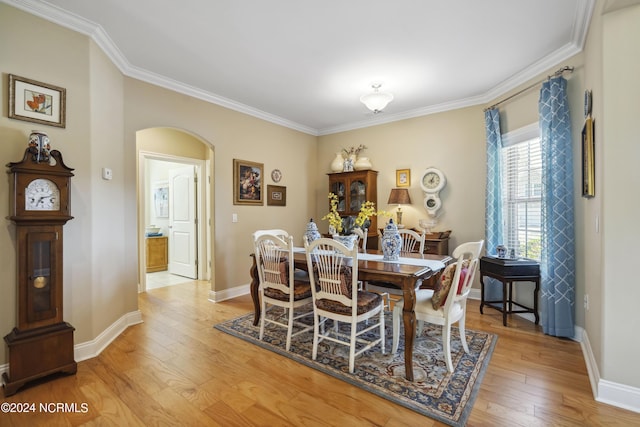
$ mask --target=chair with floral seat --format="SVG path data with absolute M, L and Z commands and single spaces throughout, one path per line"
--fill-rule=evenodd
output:
M 448 265 L 443 272 L 435 290 L 429 290 L 423 289 L 416 291 L 415 314 L 418 325 L 418 334 L 420 334 L 424 321 L 442 326 L 443 350 L 448 371 L 453 373 L 450 345 L 451 325 L 458 323 L 460 337 L 464 351 L 468 353 L 465 330 L 466 308 L 466 303 L 478 266 L 480 254 L 485 240 L 475 242 L 470 242 L 459 245 L 452 254 L 456 262 Z M 403 299 L 395 303 L 393 311 L 393 331 L 392 352 L 396 353 L 399 343 L 400 324 L 403 316 Z
M 312 359 L 316 361 L 319 343 L 325 340 L 347 346 L 349 350 L 349 372 L 354 373 L 355 357 L 380 344 L 383 355 L 385 351 L 384 307 L 381 296 L 375 293 L 359 290 L 357 281 L 358 271 L 358 249 L 356 245 L 350 249 L 334 239 L 322 238 L 309 243 L 305 240 L 305 246 L 308 268 L 310 272 L 314 314 L 314 331 Z M 348 335 L 339 331 L 338 322 L 348 323 L 351 327 Z M 365 338 L 365 334 L 377 329 L 379 333 L 372 338 Z M 333 320 L 333 328 L 324 327 L 329 319 Z M 370 324 L 366 321 L 376 319 Z
M 313 326 L 310 321 L 305 323 L 299 321 L 304 317 L 311 317 L 312 313 L 311 307 L 312 295 L 309 281 L 296 279 L 295 270 L 293 266 L 293 237 L 283 230 L 260 230 L 253 234 L 255 254 L 259 280 L 259 291 L 261 302 L 261 311 L 259 339 L 263 340 L 265 325 L 267 323 L 287 328 L 286 350 L 289 351 L 292 337 L 312 330 Z M 308 304 L 310 306 L 298 314 L 296 310 Z M 275 306 L 283 309 L 283 313 L 276 313 Z M 297 332 L 293 331 L 293 326 L 297 326 Z M 267 305 L 273 306 L 267 312 Z

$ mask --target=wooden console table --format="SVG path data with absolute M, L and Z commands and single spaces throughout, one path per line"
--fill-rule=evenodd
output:
M 538 303 L 538 295 L 540 284 L 540 267 L 538 262 L 534 260 L 524 258 L 516 259 L 503 259 L 489 256 L 485 256 L 480 258 L 480 272 L 481 296 L 480 313 L 483 314 L 483 307 L 486 306 L 493 308 L 503 313 L 503 325 L 507 327 L 507 315 L 513 313 L 533 313 L 535 317 L 535 324 L 539 324 Z M 534 308 L 528 307 L 513 301 L 513 282 L 535 282 L 534 297 Z M 490 277 L 499 280 L 503 286 L 503 295 L 502 300 L 497 300 L 489 301 L 485 300 L 485 288 L 484 277 Z M 521 307 L 517 310 L 514 310 L 514 306 Z

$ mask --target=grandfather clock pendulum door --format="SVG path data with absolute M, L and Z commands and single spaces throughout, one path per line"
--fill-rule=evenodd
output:
M 4 339 L 9 349 L 9 372 L 3 374 L 5 396 L 12 395 L 27 382 L 57 373 L 74 374 L 77 370 L 74 354 L 73 327 L 63 320 L 63 225 L 73 218 L 70 214 L 70 179 L 73 175 L 72 170 L 64 164 L 61 153 L 56 150 L 49 151 L 48 144 L 29 144 L 22 161 L 7 164 L 11 178 L 11 210 L 9 218 L 16 226 L 17 274 L 17 325 Z

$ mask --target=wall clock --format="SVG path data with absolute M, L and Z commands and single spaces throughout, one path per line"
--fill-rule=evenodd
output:
M 425 195 L 424 202 L 424 206 L 430 216 L 436 216 L 438 211 L 442 205 L 441 199 L 439 197 L 439 192 L 446 186 L 446 178 L 442 172 L 438 169 L 433 167 L 428 167 L 423 173 L 420 181 L 420 185 Z
M 5 396 L 10 396 L 27 382 L 59 372 L 73 374 L 78 369 L 74 358 L 73 333 L 75 329 L 63 320 L 63 225 L 73 218 L 70 214 L 70 180 L 73 175 L 72 170 L 64 164 L 61 153 L 56 150 L 44 152 L 33 146 L 26 150 L 22 161 L 7 164 L 11 180 L 11 205 L 9 219 L 16 225 L 17 293 L 17 325 L 4 339 L 9 349 L 9 371 L 3 374 Z

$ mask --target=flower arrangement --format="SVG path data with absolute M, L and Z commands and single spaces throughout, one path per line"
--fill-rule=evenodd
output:
M 324 216 L 321 220 L 328 220 L 330 229 L 334 229 L 336 233 L 347 235 L 352 233 L 354 228 L 359 228 L 364 229 L 369 227 L 371 217 L 376 215 L 383 216 L 391 216 L 391 214 L 385 211 L 376 211 L 374 202 L 368 201 L 362 203 L 359 213 L 356 217 L 351 216 L 341 217 L 338 211 L 338 196 L 333 193 L 329 193 L 328 197 L 330 200 L 330 212 Z
M 344 148 L 343 147 L 342 152 L 346 158 L 352 155 L 356 155 L 356 156 L 362 151 L 367 148 L 364 144 L 360 144 L 360 145 L 356 147 L 352 146 L 347 149 L 348 148 Z

